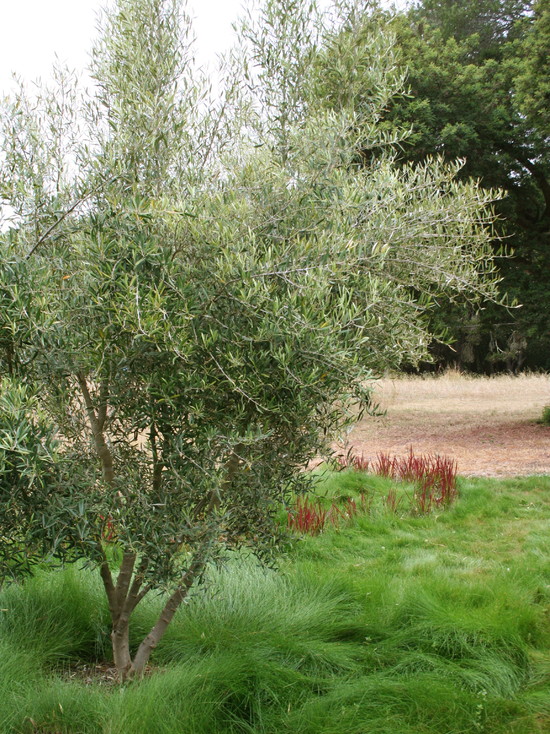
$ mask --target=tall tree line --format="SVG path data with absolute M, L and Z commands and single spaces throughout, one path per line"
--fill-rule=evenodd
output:
M 432 352 L 437 364 L 456 363 L 462 368 L 485 372 L 506 368 L 515 371 L 522 368 L 550 369 L 550 63 L 550 0 L 421 0 L 395 16 L 392 24 L 403 65 L 407 65 L 409 94 L 394 98 L 388 108 L 384 124 L 410 130 L 399 157 L 405 162 L 418 162 L 433 154 L 447 160 L 464 159 L 460 177 L 479 179 L 484 187 L 503 189 L 506 195 L 497 205 L 499 220 L 495 228 L 495 250 L 503 249 L 497 260 L 503 294 L 507 294 L 510 308 L 489 304 L 474 306 L 442 299 L 433 315 L 434 325 L 453 340 L 451 349 L 434 341 Z

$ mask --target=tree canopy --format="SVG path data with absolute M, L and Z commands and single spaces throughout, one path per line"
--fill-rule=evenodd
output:
M 385 369 L 424 358 L 430 338 L 429 311 L 441 296 L 471 299 L 494 296 L 490 203 L 497 195 L 457 176 L 461 165 L 436 159 L 397 167 L 394 137 L 378 126 L 386 103 L 397 87 L 392 33 L 386 28 L 365 29 L 360 14 L 346 4 L 336 5 L 329 23 L 303 0 L 266 0 L 258 20 L 246 20 L 221 99 L 212 98 L 192 63 L 189 21 L 178 0 L 118 0 L 104 18 L 102 35 L 91 59 L 96 86 L 91 97 L 81 94 L 69 76 L 59 72 L 57 87 L 32 95 L 23 88 L 2 106 L 2 199 L 11 213 L 0 238 L 2 265 L 0 273 L 0 512 L 4 526 L 0 539 L 0 563 L 3 575 L 28 573 L 37 559 L 82 560 L 99 568 L 110 608 L 114 660 L 123 679 L 140 673 L 182 601 L 213 559 L 243 545 L 268 554 L 282 536 L 277 514 L 290 493 L 302 491 L 313 479 L 303 469 L 351 420 L 351 406 L 369 409 L 369 378 Z M 153 590 L 166 591 L 164 610 L 137 650 L 130 652 L 128 632 L 133 609 Z M 341 91 L 328 107 L 319 92 L 324 82 L 319 56 L 333 53 L 343 71 Z M 370 78 L 369 103 L 357 107 L 355 94 L 347 93 L 357 62 Z M 368 57 L 357 58 L 355 44 L 341 44 L 341 28 L 369 36 Z M 371 151 L 368 166 L 358 161 L 366 149 Z

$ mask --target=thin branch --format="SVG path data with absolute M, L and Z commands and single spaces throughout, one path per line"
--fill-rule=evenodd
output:
M 102 380 L 100 385 L 99 400 L 98 410 L 97 414 L 98 426 L 102 432 L 104 428 L 107 415 L 107 406 L 109 390 L 109 380 L 107 379 Z
M 200 175 L 203 171 L 209 158 L 213 148 L 215 139 L 218 133 L 219 128 L 227 107 L 229 94 L 235 87 L 235 83 L 227 93 L 221 107 L 213 129 L 210 138 L 205 154 L 203 156 L 202 163 L 198 172 Z
M 156 496 L 160 492 L 162 481 L 162 474 L 165 463 L 159 456 L 157 441 L 158 434 L 155 423 L 153 422 L 150 429 L 150 434 L 151 450 L 153 462 L 153 475 L 152 486 L 153 492 Z
M 121 615 L 129 618 L 133 611 L 142 599 L 152 590 L 153 586 L 149 584 L 141 589 L 144 580 L 144 576 L 148 565 L 148 560 L 143 560 L 140 565 L 134 576 L 132 583 L 125 599 Z
M 116 599 L 115 588 L 110 568 L 103 548 L 101 548 L 102 560 L 100 567 L 100 573 L 104 586 L 108 600 L 111 617 L 114 620 L 118 613 L 116 606 Z
M 113 484 L 114 478 L 113 457 L 104 437 L 103 428 L 98 419 L 88 387 L 86 379 L 83 373 L 78 373 L 77 377 L 84 400 L 97 453 L 102 463 L 104 480 L 109 484 Z
M 253 397 L 248 394 L 241 388 L 237 384 L 233 378 L 225 371 L 216 358 L 211 352 L 207 352 L 225 378 L 227 379 L 236 391 L 240 394 L 248 401 L 253 403 L 262 413 L 267 412 L 265 407 L 256 401 Z
M 73 212 L 82 204 L 100 191 L 102 187 L 98 187 L 84 196 L 76 200 L 38 239 L 25 258 L 28 260 L 34 253 L 46 240 L 53 231 Z M 117 175 L 108 180 L 104 185 L 108 185 L 120 177 Z

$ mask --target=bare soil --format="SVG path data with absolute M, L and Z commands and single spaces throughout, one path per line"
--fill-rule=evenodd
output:
M 456 459 L 461 475 L 499 477 L 550 474 L 550 426 L 540 423 L 543 407 L 550 404 L 550 376 L 538 374 L 512 376 L 470 377 L 452 371 L 440 377 L 415 377 L 385 378 L 376 383 L 375 399 L 387 413 L 378 419 L 368 417 L 357 424 L 349 434 L 346 448 L 373 461 L 381 451 L 396 455 L 407 454 L 411 446 L 415 454 L 440 454 Z
M 62 673 L 64 678 L 68 680 L 75 680 L 85 685 L 93 685 L 97 684 L 110 687 L 120 685 L 120 681 L 118 671 L 112 662 L 107 661 L 101 662 L 76 662 L 63 669 Z M 143 674 L 145 678 L 162 670 L 157 666 L 147 665 Z

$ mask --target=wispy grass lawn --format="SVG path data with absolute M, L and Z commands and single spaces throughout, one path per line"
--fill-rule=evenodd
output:
M 459 499 L 452 508 L 427 515 L 410 516 L 405 497 L 394 513 L 382 502 L 393 485 L 392 481 L 348 471 L 324 476 L 317 491 L 328 503 L 367 492 L 374 496 L 370 512 L 314 537 L 300 538 L 276 571 L 259 569 L 250 559 L 237 559 L 220 572 L 212 572 L 208 590 L 197 594 L 179 615 L 156 653 L 154 674 L 122 688 L 99 682 L 89 684 L 74 675 L 74 663 L 103 658 L 108 650 L 108 616 L 96 575 L 70 570 L 42 573 L 23 587 L 8 586 L 0 596 L 0 733 L 81 734 L 454 734 L 533 734 L 550 732 L 550 476 L 510 480 L 461 480 Z M 147 627 L 160 600 L 154 599 L 137 617 L 136 638 Z

